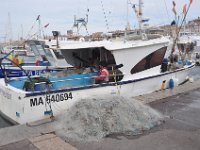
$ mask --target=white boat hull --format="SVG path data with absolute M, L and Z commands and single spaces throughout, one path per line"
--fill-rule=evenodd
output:
M 190 69 L 193 69 L 193 64 L 187 68 L 180 69 L 173 72 L 169 72 L 155 75 L 148 77 L 139 78 L 135 80 L 122 81 L 118 82 L 118 86 L 114 83 L 103 84 L 99 85 L 94 85 L 81 88 L 77 88 L 51 91 L 51 93 L 45 92 L 41 92 L 41 91 L 37 93 L 27 92 L 17 89 L 8 85 L 6 86 L 2 78 L 0 81 L 0 109 L 3 114 L 10 120 L 15 123 L 21 124 L 28 123 L 44 119 L 51 116 L 45 113 L 50 110 L 49 104 L 51 105 L 52 111 L 54 116 L 57 116 L 65 110 L 71 107 L 75 102 L 79 101 L 83 98 L 91 97 L 98 98 L 98 96 L 115 95 L 119 94 L 122 96 L 131 98 L 132 97 L 155 91 L 160 89 L 162 81 L 166 80 L 166 87 L 170 79 L 174 79 L 176 85 L 180 84 L 180 83 L 184 82 L 189 73 Z

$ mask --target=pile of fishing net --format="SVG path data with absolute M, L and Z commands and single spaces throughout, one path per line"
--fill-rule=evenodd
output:
M 158 112 L 147 106 L 135 100 L 122 97 L 118 96 L 112 97 L 107 98 L 98 98 L 82 99 L 76 103 L 69 109 L 61 115 L 58 119 L 58 125 L 60 130 L 56 133 L 63 136 L 76 141 L 97 141 L 109 135 L 116 134 L 133 135 L 137 135 L 142 133 L 146 130 L 148 130 L 162 123 L 163 118 Z

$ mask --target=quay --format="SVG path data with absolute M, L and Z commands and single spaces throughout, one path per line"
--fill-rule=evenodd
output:
M 88 149 L 93 150 L 108 149 L 125 150 L 134 149 L 141 150 L 139 149 L 148 150 L 163 150 L 167 149 L 182 150 L 189 150 L 187 149 L 199 150 L 200 146 L 199 142 L 200 138 L 200 116 L 199 118 L 200 110 L 200 80 L 189 82 L 189 81 L 182 85 L 174 88 L 173 90 L 167 89 L 163 91 L 159 91 L 149 94 L 147 94 L 135 97 L 134 98 L 141 102 L 151 106 L 155 109 L 160 111 L 165 117 L 165 123 L 149 131 L 143 135 L 137 136 L 131 136 L 129 137 L 121 135 L 118 135 L 107 137 L 98 142 L 84 143 L 80 143 L 72 141 L 68 141 L 64 137 L 60 137 L 54 133 L 56 132 L 55 124 L 47 123 L 49 121 L 32 124 L 17 125 L 0 129 L 0 150 L 56 150 L 78 150 L 76 149 L 84 150 Z

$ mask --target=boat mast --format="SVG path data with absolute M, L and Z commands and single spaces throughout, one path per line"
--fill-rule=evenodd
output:
M 185 13 L 182 21 L 179 27 L 178 27 L 175 39 L 174 38 L 171 52 L 171 56 L 173 56 L 173 53 L 175 49 L 175 45 L 177 44 L 177 41 L 179 37 L 179 32 L 180 34 L 181 28 L 182 28 L 184 23 L 186 19 L 186 17 L 191 6 L 192 2 L 192 0 L 190 0 L 189 6 L 188 7 Z
M 40 16 L 39 14 L 37 19 L 38 21 L 38 37 L 36 38 L 40 39 L 42 36 L 41 31 L 42 33 L 41 27 L 41 23 Z
M 127 39 L 127 35 L 129 23 L 128 19 L 129 17 L 128 13 L 129 14 L 128 5 L 128 3 L 129 5 L 128 0 L 127 1 L 127 9 L 126 7 L 127 10 L 126 15 L 126 19 L 127 23 L 125 29 L 125 37 L 123 38 Z
M 19 39 L 23 40 L 23 25 L 21 23 L 21 38 Z
M 141 35 L 142 27 L 142 18 L 143 12 L 142 7 L 143 3 L 142 0 L 139 0 L 139 11 L 138 15 L 139 27 L 139 31 Z

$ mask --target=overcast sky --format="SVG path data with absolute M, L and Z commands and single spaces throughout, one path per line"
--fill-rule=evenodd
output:
M 38 25 L 38 21 L 36 22 L 37 15 L 40 15 L 41 25 L 43 26 L 48 23 L 50 23 L 48 27 L 44 29 L 44 34 L 51 35 L 51 31 L 56 30 L 61 31 L 62 34 L 66 34 L 66 32 L 72 28 L 74 17 L 74 15 L 77 15 L 77 18 L 85 17 L 86 12 L 87 14 L 87 9 L 89 9 L 88 15 L 89 15 L 88 29 L 89 33 L 100 31 L 107 32 L 109 27 L 109 30 L 124 29 L 127 22 L 127 0 L 0 0 L 0 41 L 2 41 L 5 33 L 9 33 L 12 37 L 16 39 L 23 35 L 25 38 L 33 25 L 34 26 L 33 30 L 29 33 L 33 34 L 37 29 Z M 144 4 L 143 10 L 144 12 L 144 17 L 150 18 L 149 24 L 152 26 L 164 25 L 165 24 L 170 24 L 174 18 L 174 14 L 172 12 L 172 0 L 143 0 Z M 187 17 L 187 20 L 196 19 L 200 14 L 200 0 L 193 0 L 192 4 Z M 130 4 L 129 6 L 128 13 L 128 19 L 132 28 L 138 27 L 136 16 Z M 189 0 L 175 0 L 177 13 L 180 14 L 182 10 L 184 4 L 189 4 Z M 132 0 L 130 1 L 137 4 L 139 0 Z M 105 15 L 107 20 L 108 26 L 106 26 Z M 11 15 L 9 20 L 8 13 Z M 84 33 L 84 29 L 82 32 Z

